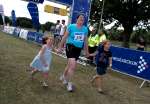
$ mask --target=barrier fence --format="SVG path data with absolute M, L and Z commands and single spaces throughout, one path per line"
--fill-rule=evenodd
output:
M 146 81 L 150 81 L 150 53 L 148 52 L 144 52 L 130 49 L 124 48 L 113 46 L 111 46 L 111 49 L 113 57 L 112 60 L 113 58 L 112 70 L 115 71 L 140 79 L 144 80 L 140 87 L 142 87 Z M 18 27 L 13 27 L 5 26 L 3 32 L 7 33 L 12 35 L 26 40 L 33 41 L 39 44 L 43 43 L 42 42 L 43 33 L 34 32 L 23 29 L 17 28 Z M 84 66 L 88 65 L 86 63 L 87 59 L 84 57 L 80 57 L 78 63 L 84 65 Z M 61 54 L 58 54 L 54 52 L 53 53 L 62 57 L 66 58 L 65 53 Z

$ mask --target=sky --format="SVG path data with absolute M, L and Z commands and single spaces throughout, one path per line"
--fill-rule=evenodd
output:
M 15 10 L 16 16 L 17 17 L 24 17 L 31 18 L 31 17 L 27 9 L 27 4 L 29 3 L 21 0 L 0 0 L 0 5 L 3 5 L 4 9 L 4 14 L 7 16 L 11 16 L 11 11 L 14 10 Z M 49 21 L 50 22 L 56 23 L 57 20 L 62 20 L 62 19 L 66 20 L 66 23 L 68 23 L 68 16 L 62 16 L 49 13 L 44 12 L 44 6 L 48 4 L 49 5 L 54 6 L 60 8 L 64 8 L 65 10 L 66 6 L 59 4 L 58 4 L 45 0 L 43 4 L 38 4 L 39 14 L 39 20 L 41 24 L 43 24 Z M 105 25 L 105 29 L 109 29 L 116 23 L 114 22 L 110 24 L 106 26 Z
M 15 10 L 16 16 L 17 17 L 24 17 L 31 18 L 31 17 L 27 9 L 27 4 L 29 3 L 21 0 L 0 0 L 0 4 L 2 4 L 4 8 L 4 14 L 7 16 L 11 16 L 11 11 L 14 10 Z M 43 4 L 38 4 L 39 12 L 39 19 L 40 23 L 44 24 L 45 23 L 48 21 L 55 23 L 57 23 L 55 22 L 59 19 L 60 20 L 65 19 L 67 23 L 68 20 L 68 17 L 66 16 L 61 16 L 49 13 L 44 12 L 44 6 L 47 4 L 57 7 L 62 8 L 67 8 L 63 5 L 62 5 L 51 2 L 45 0 Z

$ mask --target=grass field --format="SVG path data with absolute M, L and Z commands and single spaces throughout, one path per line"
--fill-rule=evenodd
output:
M 105 78 L 105 88 L 106 94 L 102 95 L 96 92 L 96 91 L 92 86 L 89 81 L 95 73 L 94 69 L 90 66 L 84 67 L 79 65 L 78 67 L 73 81 L 76 85 L 76 91 L 73 93 L 68 93 L 65 88 L 59 80 L 59 75 L 63 72 L 66 62 L 66 60 L 54 55 L 50 74 L 49 79 L 49 89 L 43 89 L 40 85 L 41 76 L 39 75 L 36 76 L 37 79 L 35 81 L 31 81 L 29 77 L 29 73 L 25 70 L 29 68 L 29 64 L 33 58 L 40 48 L 40 46 L 34 44 L 8 35 L 0 32 L 0 104 L 150 104 L 150 88 L 146 87 L 140 89 L 138 88 L 141 81 L 133 78 L 110 71 Z

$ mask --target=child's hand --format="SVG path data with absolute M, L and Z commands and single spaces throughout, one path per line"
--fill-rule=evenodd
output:
M 60 48 L 56 49 L 57 54 L 58 53 L 61 53 L 63 51 L 61 50 L 63 49 Z

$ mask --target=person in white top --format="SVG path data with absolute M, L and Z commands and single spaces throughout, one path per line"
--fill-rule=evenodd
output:
M 58 45 L 58 44 L 60 40 L 60 31 L 61 29 L 60 20 L 57 20 L 56 27 L 55 25 L 54 38 L 54 47 L 56 47 L 57 49 Z
M 60 37 L 62 38 L 63 37 L 66 30 L 65 20 L 62 20 L 62 23 L 60 31 Z

